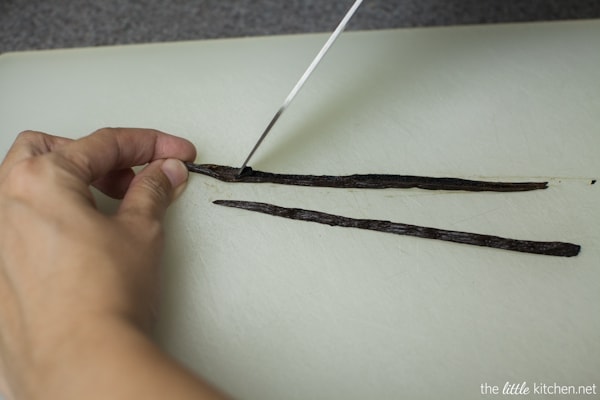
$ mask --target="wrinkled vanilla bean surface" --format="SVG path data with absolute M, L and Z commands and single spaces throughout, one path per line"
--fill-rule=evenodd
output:
M 290 219 L 321 223 L 332 226 L 349 227 L 402 235 L 439 240 L 520 252 L 554 256 L 572 257 L 579 254 L 580 246 L 572 243 L 556 242 L 547 242 L 511 239 L 495 236 L 418 226 L 381 220 L 356 219 L 321 212 L 294 208 L 287 208 L 265 203 L 229 200 L 215 200 L 214 204 L 257 212 Z
M 288 185 L 321 187 L 344 188 L 379 189 L 394 188 L 417 188 L 431 190 L 487 191 L 504 192 L 530 191 L 547 188 L 547 182 L 496 182 L 469 180 L 456 178 L 382 174 L 359 174 L 342 176 L 314 175 L 278 174 L 253 170 L 248 167 L 242 174 L 238 176 L 238 168 L 217 165 L 185 163 L 189 171 L 202 174 L 227 182 L 264 183 L 270 183 Z

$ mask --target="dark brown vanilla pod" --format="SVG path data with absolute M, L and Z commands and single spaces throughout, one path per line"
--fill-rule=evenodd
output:
M 500 182 L 480 181 L 455 178 L 384 174 L 358 174 L 341 176 L 317 175 L 279 174 L 252 170 L 249 166 L 238 176 L 239 168 L 209 164 L 203 164 L 185 163 L 189 171 L 202 174 L 227 182 L 266 183 L 301 186 L 372 189 L 403 188 L 417 188 L 431 190 L 483 191 L 506 192 L 530 191 L 547 188 L 547 182 Z
M 489 235 L 448 230 L 398 223 L 382 220 L 357 219 L 314 211 L 295 208 L 287 208 L 265 203 L 230 200 L 215 200 L 214 204 L 257 212 L 290 219 L 313 222 L 335 226 L 356 228 L 409 236 L 494 248 L 498 249 L 543 255 L 569 257 L 578 255 L 580 251 L 580 246 L 572 243 L 556 242 L 548 242 L 511 239 Z

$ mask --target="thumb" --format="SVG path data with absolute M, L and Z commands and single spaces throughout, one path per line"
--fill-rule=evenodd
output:
M 188 174 L 187 168 L 181 161 L 174 159 L 167 159 L 165 160 L 156 160 L 145 167 L 132 181 L 124 197 L 119 210 L 119 215 L 136 215 L 145 217 L 156 220 L 162 220 L 168 206 L 181 194 L 187 182 Z

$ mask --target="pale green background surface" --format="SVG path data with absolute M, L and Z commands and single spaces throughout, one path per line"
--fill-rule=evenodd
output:
M 226 184 L 201 176 L 191 176 L 188 190 L 168 214 L 164 298 L 157 338 L 172 354 L 234 396 L 243 399 L 479 398 L 480 383 L 503 385 L 506 380 L 584 385 L 599 384 L 600 352 L 599 185 L 589 184 L 599 175 L 600 58 L 600 21 L 522 25 L 421 29 L 345 34 L 252 161 L 256 169 L 283 172 L 334 174 L 382 172 L 498 179 L 549 179 L 549 190 L 525 193 L 447 193 L 412 190 L 365 191 Z M 291 36 L 0 55 L 0 153 L 4 153 L 19 131 L 30 128 L 76 138 L 103 126 L 140 126 L 160 129 L 189 138 L 199 147 L 198 161 L 238 165 L 325 37 L 321 35 Z M 292 221 L 211 205 L 214 199 L 256 200 L 365 218 L 374 218 L 527 239 L 571 241 L 582 245 L 582 254 L 570 259 L 529 255 Z

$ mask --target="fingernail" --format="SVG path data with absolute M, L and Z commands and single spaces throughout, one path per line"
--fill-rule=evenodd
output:
M 184 164 L 180 160 L 174 159 L 166 159 L 161 166 L 163 172 L 168 178 L 173 188 L 178 189 L 182 184 L 186 182 L 188 177 L 188 171 Z

